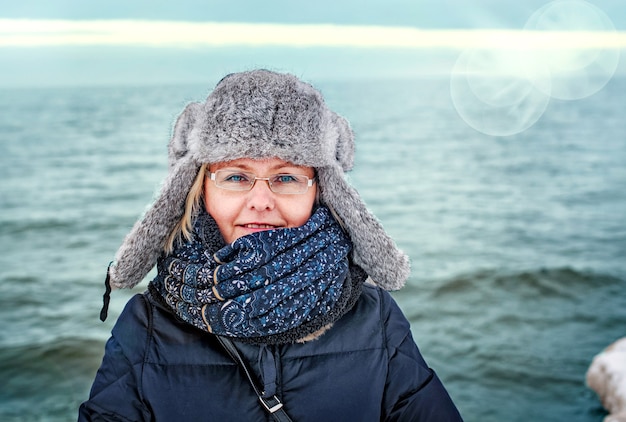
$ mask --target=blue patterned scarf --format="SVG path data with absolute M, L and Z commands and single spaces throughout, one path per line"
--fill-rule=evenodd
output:
M 225 247 L 213 218 L 203 211 L 195 221 L 193 239 L 178 245 L 171 254 L 160 258 L 157 265 L 158 273 L 150 286 L 152 293 L 157 293 L 179 318 L 196 327 L 212 333 L 254 343 L 279 343 L 292 342 L 313 333 L 336 320 L 351 308 L 360 293 L 361 283 L 366 276 L 358 267 L 350 268 L 348 258 L 351 248 L 350 240 L 325 207 L 318 207 L 308 221 L 302 227 L 262 231 L 242 237 Z

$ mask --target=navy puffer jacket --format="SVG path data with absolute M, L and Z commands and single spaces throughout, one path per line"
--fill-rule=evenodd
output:
M 318 339 L 304 343 L 270 346 L 236 343 L 237 347 L 264 384 L 266 392 L 274 391 L 281 399 L 287 412 L 294 422 L 313 421 L 460 421 L 461 417 L 437 376 L 426 364 L 412 338 L 408 322 L 390 295 L 379 288 L 366 285 L 356 305 L 329 330 Z M 213 336 L 180 321 L 168 310 L 146 293 L 132 297 L 119 318 L 108 341 L 104 358 L 93 385 L 89 400 L 80 406 L 79 421 L 271 421 L 271 417 L 261 406 L 247 379 Z

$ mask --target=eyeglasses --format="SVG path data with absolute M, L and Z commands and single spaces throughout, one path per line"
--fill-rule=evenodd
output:
M 257 180 L 262 180 L 267 182 L 271 191 L 278 194 L 305 194 L 313 184 L 316 178 L 310 178 L 306 176 L 297 174 L 276 174 L 265 177 L 258 177 L 252 173 L 233 170 L 219 170 L 209 174 L 211 179 L 218 188 L 236 191 L 248 191 L 252 189 Z

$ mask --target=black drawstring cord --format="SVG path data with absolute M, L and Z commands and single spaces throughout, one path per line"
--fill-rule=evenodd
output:
M 107 268 L 107 274 L 105 280 L 105 292 L 103 296 L 103 306 L 100 312 L 100 319 L 103 323 L 107 317 L 110 300 L 111 289 L 110 280 L 110 269 L 113 263 L 112 261 Z

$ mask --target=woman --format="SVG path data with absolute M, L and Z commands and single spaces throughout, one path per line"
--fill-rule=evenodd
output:
M 87 420 L 346 421 L 404 420 L 409 421 L 458 421 L 461 417 L 436 375 L 428 368 L 411 337 L 410 325 L 386 290 L 399 289 L 409 275 L 408 259 L 395 245 L 342 174 L 353 166 L 354 138 L 347 122 L 327 108 L 320 93 L 294 76 L 259 70 L 225 76 L 203 104 L 191 103 L 178 118 L 169 147 L 169 174 L 159 198 L 126 238 L 108 272 L 106 287 L 133 288 L 157 262 L 158 273 L 146 292 L 131 299 L 115 325 L 88 400 L 81 406 L 79 420 Z

